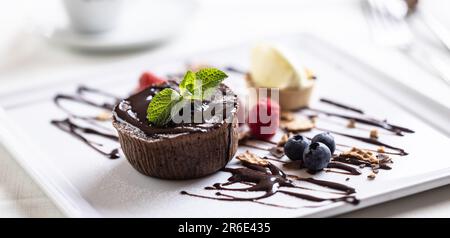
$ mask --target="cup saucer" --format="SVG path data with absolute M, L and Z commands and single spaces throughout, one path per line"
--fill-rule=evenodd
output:
M 68 25 L 59 28 L 54 31 L 49 38 L 51 42 L 80 50 L 104 52 L 130 50 L 148 47 L 161 43 L 180 32 L 187 22 L 195 9 L 195 2 L 191 0 L 156 0 L 151 1 L 139 0 L 130 1 L 125 4 L 117 25 L 113 30 L 104 33 L 90 34 L 84 34 L 76 31 Z

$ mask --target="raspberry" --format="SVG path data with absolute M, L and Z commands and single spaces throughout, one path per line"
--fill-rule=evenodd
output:
M 257 104 L 253 106 L 249 113 L 249 116 L 247 122 L 250 129 L 250 132 L 253 137 L 262 140 L 267 140 L 274 136 L 279 126 L 280 109 L 279 104 L 269 99 L 263 99 L 265 100 L 260 100 Z
M 166 80 L 157 76 L 156 75 L 152 73 L 147 71 L 148 72 L 145 72 L 140 76 L 139 83 L 137 90 L 137 92 L 139 92 L 146 88 L 150 87 L 149 86 L 161 84 L 166 82 Z

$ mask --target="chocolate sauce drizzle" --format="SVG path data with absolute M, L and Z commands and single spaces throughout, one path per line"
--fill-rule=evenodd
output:
M 119 101 L 118 97 L 109 93 L 96 89 L 84 86 L 79 86 L 76 91 L 76 94 L 72 95 L 66 94 L 57 94 L 53 99 L 56 106 L 69 115 L 68 118 L 61 120 L 52 120 L 51 124 L 75 137 L 99 153 L 111 159 L 115 159 L 120 158 L 118 147 L 110 151 L 106 151 L 100 148 L 104 145 L 88 139 L 85 135 L 93 135 L 111 140 L 117 142 L 118 142 L 118 137 L 114 134 L 105 133 L 100 130 L 106 130 L 102 125 L 95 123 L 98 119 L 97 116 L 89 117 L 77 115 L 61 105 L 61 101 L 67 100 L 105 110 L 112 111 L 115 103 Z M 85 97 L 86 93 L 101 95 L 110 98 L 114 102 L 96 102 Z M 94 127 L 85 127 L 71 119 L 83 120 Z
M 331 172 L 344 174 L 351 175 L 361 175 L 361 171 L 360 170 L 356 168 L 342 163 L 330 162 L 327 167 L 327 168 L 332 169 L 336 169 L 341 170 L 346 172 L 337 171 L 333 170 L 326 170 L 326 172 Z
M 266 166 L 257 165 L 243 162 L 244 168 L 225 168 L 221 171 L 232 173 L 232 176 L 228 178 L 228 182 L 222 183 L 217 183 L 205 188 L 208 190 L 233 191 L 238 192 L 265 192 L 262 195 L 254 197 L 242 197 L 234 196 L 220 192 L 215 193 L 216 197 L 195 194 L 184 191 L 180 194 L 197 197 L 223 201 L 239 201 L 256 202 L 261 203 L 259 200 L 270 197 L 279 193 L 305 200 L 313 202 L 323 202 L 325 201 L 338 202 L 342 201 L 350 204 L 357 205 L 360 201 L 350 194 L 355 193 L 355 189 L 345 185 L 333 182 L 321 180 L 317 180 L 312 178 L 303 178 L 293 175 L 288 175 L 276 166 L 270 163 Z M 298 186 L 293 182 L 302 181 L 311 183 L 320 186 L 343 192 L 347 195 L 334 198 L 324 198 L 310 195 L 303 193 L 284 190 L 281 188 L 292 188 L 313 190 Z M 250 186 L 243 188 L 230 188 L 229 186 L 238 183 L 245 184 Z M 279 205 L 269 204 L 272 206 L 291 208 Z
M 360 175 L 361 171 L 358 169 L 352 166 L 346 165 L 347 164 L 352 164 L 345 161 L 334 160 L 330 162 L 325 170 L 325 172 L 332 172 L 341 174 L 352 175 Z M 279 160 L 278 162 L 284 162 L 283 166 L 287 168 L 294 169 L 305 169 L 301 160 L 287 162 Z M 311 174 L 315 174 L 319 171 L 309 171 L 307 172 Z M 278 160 L 276 159 L 272 159 L 273 161 Z M 269 159 L 266 157 L 264 157 L 264 159 Z M 337 163 L 334 161 L 337 161 L 341 163 Z
M 346 105 L 341 103 L 336 102 L 328 99 L 322 98 L 319 100 L 324 103 L 325 103 L 341 108 L 351 111 L 361 114 L 364 114 L 364 111 L 355 107 Z
M 73 113 L 69 110 L 62 106 L 61 101 L 66 100 L 102 109 L 109 111 L 113 110 L 114 106 L 120 99 L 116 96 L 106 92 L 96 89 L 85 86 L 79 86 L 76 91 L 76 95 L 62 94 L 57 94 L 53 99 L 55 105 L 72 117 L 82 119 L 93 119 L 96 117 L 85 117 L 77 115 Z M 105 96 L 114 100 L 111 102 L 96 102 L 85 97 L 86 92 L 99 95 Z
M 94 135 L 109 139 L 118 142 L 118 136 L 110 134 L 101 132 L 93 128 L 85 127 L 80 126 L 73 122 L 69 118 L 62 120 L 52 120 L 50 123 L 62 130 L 70 134 L 83 142 L 87 145 L 103 155 L 104 155 L 111 159 L 115 159 L 120 158 L 119 151 L 117 148 L 107 152 L 97 147 L 103 146 L 100 144 L 89 140 L 82 134 L 87 134 Z
M 385 147 L 399 152 L 399 155 L 404 156 L 408 155 L 408 154 L 404 149 L 397 147 L 381 142 L 378 140 L 371 138 L 364 137 L 352 135 L 345 133 L 334 131 L 319 128 L 315 128 L 322 131 L 327 131 L 331 133 L 339 135 L 350 138 L 361 141 L 366 143 Z
M 309 107 L 305 109 L 312 111 L 323 114 L 328 116 L 337 117 L 350 120 L 354 120 L 354 121 L 359 123 L 373 126 L 387 130 L 392 132 L 396 134 L 397 135 L 402 136 L 404 132 L 405 133 L 414 133 L 414 131 L 410 129 L 403 127 L 391 124 L 384 120 L 383 121 L 374 119 L 372 118 L 366 118 L 354 116 L 350 116 L 342 114 L 327 111 L 319 109 L 315 109 Z

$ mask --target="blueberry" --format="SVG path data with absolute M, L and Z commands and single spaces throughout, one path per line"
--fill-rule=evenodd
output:
M 324 144 L 320 142 L 315 142 L 310 144 L 305 150 L 303 156 L 303 163 L 305 167 L 306 168 L 312 171 L 317 171 L 321 170 L 326 167 L 330 161 L 331 157 L 331 153 L 329 148 Z
M 311 143 L 318 142 L 320 142 L 326 145 L 329 149 L 332 155 L 334 152 L 336 147 L 335 143 L 334 138 L 329 132 L 326 132 L 318 134 L 312 138 Z
M 309 145 L 310 144 L 303 136 L 299 135 L 295 135 L 290 138 L 289 139 L 284 146 L 284 151 L 287 157 L 292 160 L 302 160 L 304 151 Z

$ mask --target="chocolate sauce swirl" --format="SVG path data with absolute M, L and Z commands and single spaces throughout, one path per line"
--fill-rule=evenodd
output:
M 232 173 L 232 176 L 228 178 L 228 182 L 212 184 L 214 185 L 204 189 L 211 190 L 229 191 L 250 192 L 265 192 L 262 195 L 254 197 L 242 197 L 227 195 L 223 197 L 224 194 L 220 192 L 216 193 L 216 197 L 195 194 L 184 191 L 181 192 L 181 194 L 204 198 L 225 201 L 237 201 L 260 202 L 259 200 L 273 196 L 278 193 L 284 194 L 301 199 L 313 202 L 322 202 L 326 201 L 337 202 L 341 201 L 355 205 L 359 204 L 359 200 L 355 197 L 349 195 L 355 193 L 355 189 L 338 183 L 310 178 L 302 178 L 297 176 L 285 174 L 283 171 L 276 166 L 270 163 L 266 166 L 257 165 L 243 162 L 244 168 L 225 168 L 221 171 Z M 303 181 L 315 184 L 324 187 L 343 192 L 347 195 L 335 198 L 323 198 L 303 193 L 284 190 L 281 188 L 289 188 L 306 189 L 296 185 L 294 181 Z M 250 186 L 243 188 L 230 188 L 229 186 L 238 183 L 250 185 Z M 284 207 L 279 205 L 277 206 Z
M 355 112 L 360 114 L 364 114 L 364 111 L 355 107 L 347 105 L 333 101 L 329 99 L 323 98 L 320 99 L 321 102 L 329 104 L 340 108 Z
M 408 155 L 408 154 L 404 149 L 397 147 L 381 142 L 378 140 L 371 138 L 363 137 L 349 134 L 335 131 L 318 128 L 315 128 L 322 131 L 327 131 L 331 133 L 354 139 L 357 140 L 370 144 L 374 145 L 383 146 L 385 147 L 399 152 L 399 155 L 404 156 Z
M 355 116 L 351 116 L 333 112 L 308 107 L 308 108 L 305 109 L 312 111 L 323 114 L 328 116 L 337 117 L 350 120 L 354 120 L 356 122 L 381 128 L 392 132 L 402 137 L 403 133 L 414 133 L 414 131 L 410 129 L 403 127 L 391 124 L 384 120 L 383 121 L 370 118 L 359 117 Z
M 69 118 L 62 120 L 52 120 L 51 123 L 60 129 L 70 134 L 86 144 L 87 145 L 101 154 L 111 159 L 115 159 L 120 158 L 119 149 L 117 148 L 110 151 L 105 151 L 99 148 L 102 145 L 87 139 L 84 135 L 85 134 L 95 135 L 101 137 L 106 138 L 118 142 L 118 137 L 115 135 L 102 132 L 93 128 L 83 127 L 73 122 Z

